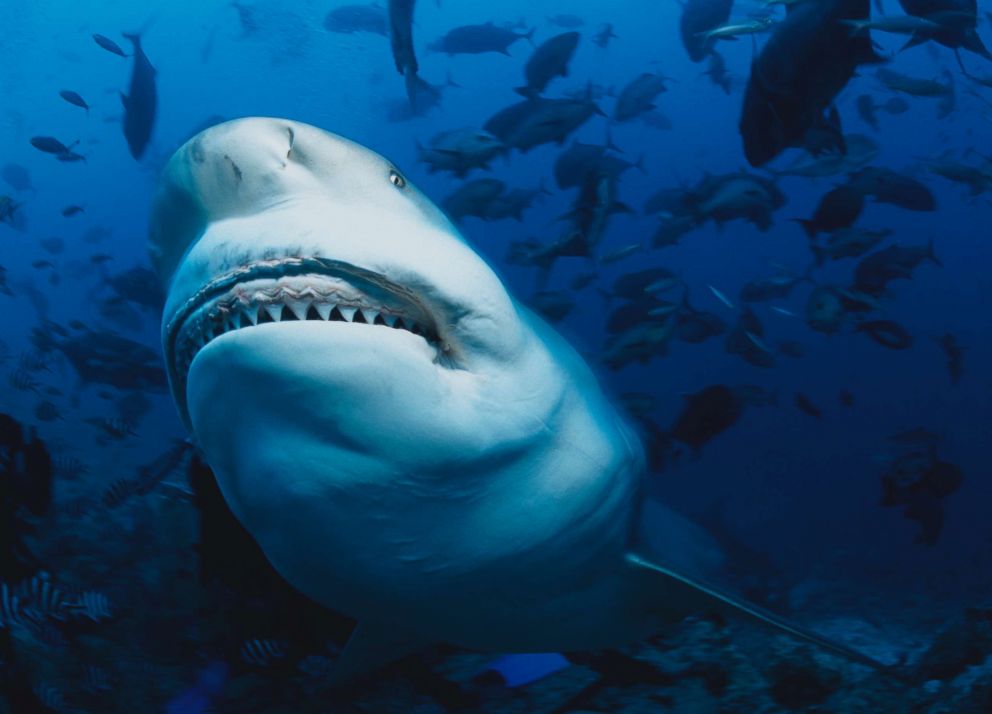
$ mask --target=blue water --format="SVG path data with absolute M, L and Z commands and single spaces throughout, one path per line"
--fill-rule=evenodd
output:
M 119 614 L 115 623 L 89 633 L 106 652 L 99 666 L 114 674 L 115 686 L 92 711 L 158 711 L 194 683 L 204 663 L 191 636 L 176 637 L 195 586 L 193 506 L 173 489 L 135 499 L 106 518 L 93 511 L 65 514 L 68 505 L 99 499 L 109 486 L 186 434 L 167 394 L 151 394 L 152 409 L 129 439 L 100 446 L 88 418 L 114 414 L 98 387 L 79 385 L 71 366 L 56 358 L 36 379 L 60 389 L 58 422 L 37 420 L 38 393 L 6 385 L 41 318 L 26 285 L 35 285 L 47 302 L 47 318 L 63 325 L 79 318 L 159 349 L 159 317 L 143 311 L 136 330 L 105 322 L 92 307 L 101 274 L 90 261 L 94 252 L 111 255 L 110 272 L 148 263 L 145 233 L 157 174 L 173 151 L 209 117 L 276 116 L 309 123 L 355 140 L 388 157 L 438 203 L 460 183 L 448 174 L 428 173 L 415 147 L 445 129 L 477 125 L 520 97 L 513 93 L 532 48 L 522 40 L 502 54 L 448 57 L 425 50 L 430 41 L 461 23 L 522 20 L 539 42 L 561 31 L 544 18 L 557 12 L 576 13 L 587 21 L 568 77 L 552 81 L 547 97 L 595 83 L 619 88 L 645 70 L 675 78 L 657 104 L 673 127 L 662 131 L 638 121 L 612 126 L 611 137 L 631 161 L 643 153 L 646 172 L 626 171 L 619 184 L 620 198 L 638 211 L 613 216 L 599 252 L 651 239 L 657 222 L 638 209 L 659 189 L 746 167 L 737 122 L 753 49 L 749 37 L 720 45 L 735 84 L 729 96 L 708 81 L 686 56 L 678 37 L 679 4 L 629 0 L 610 2 L 420 2 L 414 27 L 422 77 L 437 83 L 452 77 L 439 110 L 403 121 L 387 121 L 388 106 L 405 102 L 403 81 L 394 71 L 387 37 L 328 33 L 321 24 L 333 2 L 256 0 L 257 31 L 245 35 L 234 9 L 226 2 L 83 2 L 7 3 L 0 49 L 0 162 L 26 166 L 37 191 L 20 194 L 1 182 L 0 192 L 23 202 L 24 232 L 0 223 L 0 260 L 14 295 L 0 297 L 5 355 L 0 411 L 36 428 L 55 454 L 86 463 L 86 474 L 56 483 L 55 513 L 40 525 L 36 545 L 54 579 L 107 593 Z M 933 190 L 939 210 L 922 214 L 868 201 L 857 226 L 893 230 L 888 242 L 920 246 L 932 237 L 943 268 L 924 262 L 909 280 L 892 282 L 881 317 L 898 321 L 916 337 L 911 350 L 890 351 L 849 329 L 830 336 L 811 331 L 803 320 L 808 284 L 777 304 L 795 317 L 757 306 L 769 343 L 797 339 L 806 349 L 803 359 L 778 358 L 774 369 L 759 369 L 724 351 L 722 337 L 697 345 L 675 341 L 666 356 L 611 372 L 599 364 L 608 310 L 596 288 L 641 267 L 666 266 L 687 280 L 695 307 L 737 318 L 706 286 L 734 297 L 743 284 L 784 264 L 800 274 L 811 260 L 807 237 L 792 219 L 810 216 L 820 197 L 844 177 L 779 179 L 788 201 L 765 234 L 743 221 L 699 227 L 673 247 L 643 251 L 610 266 L 567 257 L 556 264 L 548 287 L 563 290 L 578 273 L 596 269 L 600 281 L 573 296 L 578 306 L 557 326 L 589 360 L 612 395 L 639 390 L 657 399 L 652 418 L 665 427 L 675 419 L 686 395 L 713 383 L 756 384 L 779 394 L 779 407 L 749 408 L 735 426 L 653 478 L 652 492 L 691 517 L 722 509 L 725 527 L 789 586 L 777 599 L 826 617 L 857 618 L 879 628 L 911 633 L 917 644 L 964 608 L 984 601 L 992 590 L 992 480 L 992 291 L 989 193 L 972 197 L 965 188 L 926 171 L 926 162 L 948 152 L 976 164 L 989 147 L 990 90 L 967 80 L 949 50 L 926 45 L 893 55 L 892 69 L 930 79 L 949 69 L 957 86 L 957 107 L 947 119 L 937 119 L 935 100 L 910 98 L 906 114 L 880 114 L 877 133 L 858 119 L 853 100 L 867 91 L 883 102 L 890 95 L 866 68 L 836 101 L 847 131 L 869 134 L 881 147 L 873 164 L 910 172 Z M 914 544 L 915 524 L 879 502 L 890 434 L 922 426 L 941 435 L 940 457 L 962 467 L 964 484 L 943 501 L 944 528 L 934 546 Z M 525 303 L 535 290 L 537 270 L 505 263 L 510 241 L 532 237 L 555 240 L 575 193 L 556 189 L 519 222 L 464 219 L 460 229 Z M 121 132 L 119 92 L 127 86 L 131 62 L 97 48 L 90 35 L 101 32 L 129 49 L 119 32 L 142 28 L 145 51 L 158 73 L 159 108 L 149 149 L 140 162 L 130 156 Z M 491 174 L 513 187 L 553 186 L 552 166 L 561 146 L 547 145 L 493 161 Z M 71 645 L 62 643 L 33 677 L 56 686 L 74 707 L 79 676 Z M 38 134 L 75 141 L 86 162 L 61 163 L 29 145 Z M 966 348 L 963 377 L 953 385 L 935 339 L 948 331 Z M 122 701 L 120 683 L 145 659 L 150 672 L 143 702 Z M 818 283 L 848 282 L 855 262 L 846 259 L 816 271 Z M 597 115 L 567 141 L 603 142 L 609 121 Z M 797 390 L 809 396 L 825 413 L 813 419 L 792 406 Z M 613 22 L 618 37 L 604 50 L 589 39 L 604 22 Z M 73 89 L 89 101 L 89 114 L 58 97 L 58 90 Z M 32 262 L 51 258 L 62 280 L 55 286 Z M 65 253 L 51 257 L 39 243 L 55 235 L 65 240 Z M 874 34 L 884 53 L 896 53 L 904 38 Z M 967 66 L 982 77 L 992 74 L 992 65 L 965 54 Z M 98 243 L 85 242 L 83 234 L 100 225 L 110 234 Z M 66 219 L 59 211 L 70 203 L 85 207 L 85 213 Z M 852 408 L 839 405 L 840 390 L 856 395 Z M 610 114 L 614 100 L 605 96 L 600 105 Z M 734 18 L 753 6 L 739 1 Z

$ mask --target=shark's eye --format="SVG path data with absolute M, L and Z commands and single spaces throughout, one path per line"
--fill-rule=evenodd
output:
M 405 188 L 407 183 L 404 177 L 398 172 L 395 169 L 390 171 L 389 178 L 390 182 L 396 187 L 401 189 Z

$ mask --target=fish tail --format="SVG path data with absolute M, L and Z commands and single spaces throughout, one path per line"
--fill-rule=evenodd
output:
M 533 47 L 534 44 L 533 37 L 536 30 L 536 27 L 530 30 L 523 35 L 523 38 L 527 40 Z
M 927 247 L 927 259 L 939 267 L 943 267 L 943 264 L 939 258 L 936 254 L 934 248 L 934 240 L 933 236 L 930 236 Z
M 514 88 L 514 92 L 528 99 L 533 99 L 537 97 L 539 93 L 533 88 L 528 85 L 523 86 Z
M 809 219 L 792 219 L 796 222 L 799 223 L 807 235 L 811 240 L 815 238 L 818 232 L 815 222 Z

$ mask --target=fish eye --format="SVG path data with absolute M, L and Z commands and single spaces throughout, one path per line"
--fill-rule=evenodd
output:
M 394 169 L 389 172 L 389 179 L 392 184 L 398 188 L 402 189 L 406 187 L 407 183 L 405 178 L 397 171 Z

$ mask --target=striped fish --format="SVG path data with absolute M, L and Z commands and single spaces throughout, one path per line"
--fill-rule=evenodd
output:
M 245 641 L 242 645 L 240 651 L 241 657 L 247 664 L 262 668 L 269 667 L 284 659 L 287 654 L 284 643 L 270 639 L 254 639 Z
M 6 583 L 0 583 L 0 629 L 5 629 L 21 623 L 21 615 L 19 598 Z
M 109 601 L 106 596 L 98 592 L 92 591 L 85 591 L 77 599 L 71 602 L 67 603 L 66 607 L 75 617 L 91 619 L 94 623 L 113 618 L 111 607 Z

